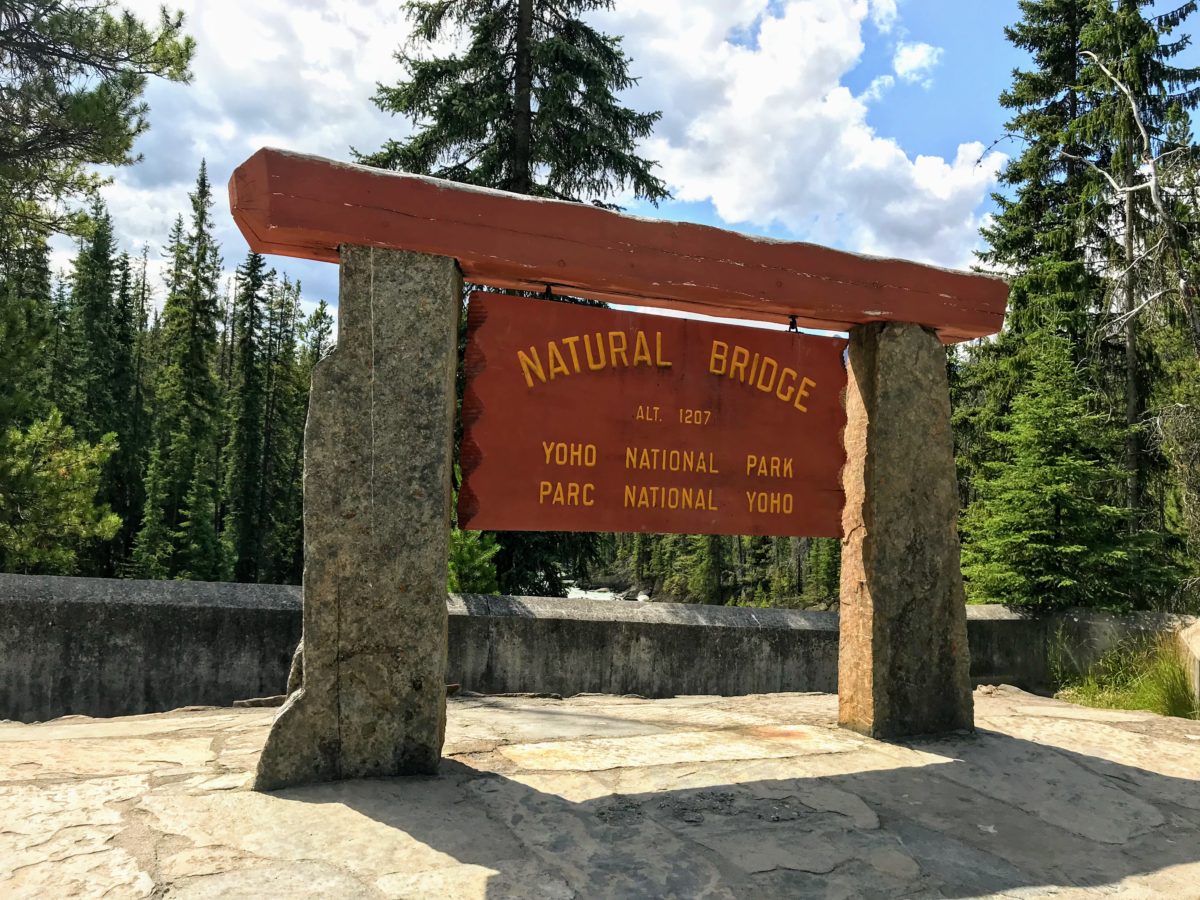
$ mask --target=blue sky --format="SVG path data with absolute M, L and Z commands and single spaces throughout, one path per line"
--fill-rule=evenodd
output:
M 1014 0 L 619 0 L 614 10 L 595 17 L 600 27 L 623 36 L 640 84 L 626 98 L 631 105 L 664 111 L 659 128 L 645 148 L 678 198 L 655 209 L 623 197 L 631 212 L 960 267 L 970 264 L 998 169 L 1015 146 L 1005 141 L 985 157 L 984 148 L 1003 135 L 1006 115 L 996 100 L 1024 56 L 1005 41 L 1002 28 L 1020 15 Z M 182 212 L 201 157 L 206 158 L 218 190 L 217 215 L 226 268 L 232 272 L 247 250 L 229 217 L 223 187 L 234 167 L 262 145 L 346 159 L 351 145 L 368 150 L 411 126 L 383 115 L 369 101 L 376 81 L 394 81 L 400 73 L 390 54 L 408 35 L 398 0 L 187 0 L 181 4 L 199 47 L 191 86 L 153 84 L 149 92 L 151 131 L 138 145 L 145 162 L 118 173 L 107 194 L 122 242 L 134 253 L 146 244 L 155 260 L 174 215 Z M 274 258 L 271 264 L 303 281 L 306 300 L 336 302 L 335 266 Z M 153 16 L 158 0 L 126 0 L 139 13 Z

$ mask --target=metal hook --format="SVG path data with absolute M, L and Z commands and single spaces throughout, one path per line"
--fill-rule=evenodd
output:
M 791 315 L 789 318 L 788 332 L 793 333 L 799 333 L 799 329 L 797 321 L 797 317 L 795 315 Z

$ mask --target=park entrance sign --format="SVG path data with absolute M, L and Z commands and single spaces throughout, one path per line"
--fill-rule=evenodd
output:
M 846 340 L 539 301 L 480 291 L 470 298 L 458 523 L 468 529 L 834 536 L 841 535 Z
M 1001 328 L 1009 291 L 999 279 L 691 225 L 640 219 L 584 204 L 542 200 L 264 149 L 239 166 L 229 184 L 232 214 L 254 251 L 340 263 L 338 346 L 314 371 L 305 439 L 303 677 L 276 717 L 259 761 L 255 785 L 266 790 L 318 780 L 434 772 L 440 760 L 446 713 L 447 577 L 462 280 L 489 287 L 846 332 L 849 340 L 748 329 L 489 294 L 471 301 L 459 522 L 473 528 L 664 531 L 842 536 L 838 721 L 845 727 L 882 738 L 973 728 L 946 363 L 943 345 L 993 334 Z

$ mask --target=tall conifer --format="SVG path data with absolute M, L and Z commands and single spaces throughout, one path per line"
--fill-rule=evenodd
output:
M 188 573 L 196 577 L 214 577 L 222 571 L 220 543 L 213 538 L 216 532 L 218 393 L 215 372 L 219 315 L 218 284 L 221 261 L 213 234 L 211 186 L 203 162 L 191 198 L 192 216 L 186 235 L 178 222 L 172 233 L 169 291 L 162 315 L 162 365 L 157 375 L 154 392 L 156 416 L 143 527 L 136 542 L 135 565 L 144 572 L 160 571 L 172 576 Z

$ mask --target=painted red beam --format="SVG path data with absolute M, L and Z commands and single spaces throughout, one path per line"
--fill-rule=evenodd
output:
M 468 281 L 498 287 L 543 291 L 547 286 L 575 296 L 718 316 L 785 322 L 794 315 L 801 326 L 837 330 L 872 321 L 914 322 L 935 329 L 947 344 L 999 332 L 1009 291 L 1004 280 L 902 261 L 862 256 L 805 243 L 772 240 L 695 224 L 651 220 L 612 212 L 590 205 L 538 199 L 402 173 L 394 173 L 271 149 L 261 149 L 235 170 L 229 185 L 233 217 L 252 248 L 258 252 L 334 262 L 342 244 L 382 247 L 455 257 Z

